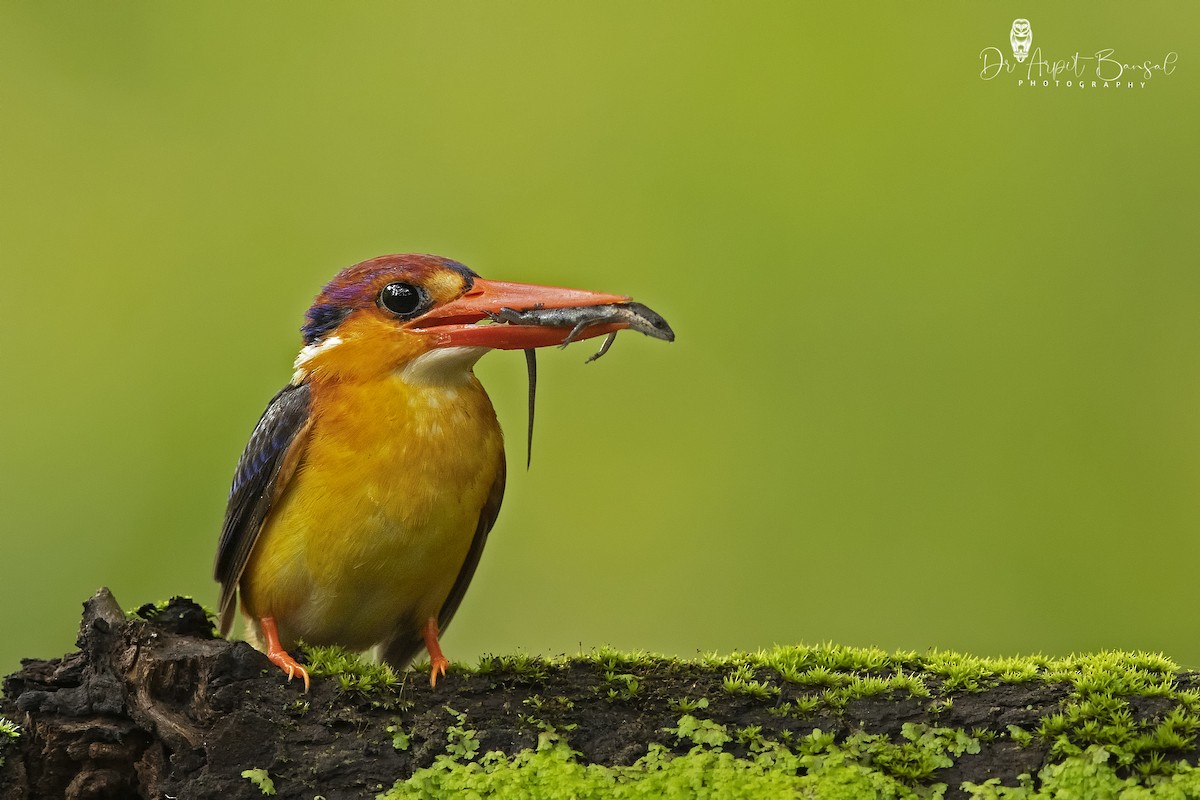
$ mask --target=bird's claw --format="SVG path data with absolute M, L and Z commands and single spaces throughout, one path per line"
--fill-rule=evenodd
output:
M 296 661 L 285 650 L 269 650 L 266 657 L 274 664 L 282 669 L 287 674 L 289 683 L 298 673 L 303 681 L 305 694 L 310 690 L 310 676 L 305 667 Z
M 259 618 L 259 628 L 266 641 L 266 655 L 269 661 L 279 667 L 288 674 L 289 683 L 298 672 L 302 678 L 304 683 L 304 691 L 308 693 L 310 686 L 310 677 L 305 667 L 295 660 L 282 646 L 277 626 L 273 616 Z
M 436 688 L 437 677 L 445 675 L 449 666 L 449 661 L 444 657 L 438 640 L 439 628 L 436 617 L 429 617 L 426 622 L 423 633 L 424 642 L 430 657 L 430 683 L 432 688 Z
M 432 688 L 436 688 L 436 684 L 437 678 L 446 674 L 449 664 L 448 660 L 441 655 L 431 659 L 430 684 Z

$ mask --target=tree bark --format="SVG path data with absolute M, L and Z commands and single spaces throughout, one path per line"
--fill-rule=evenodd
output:
M 349 691 L 334 677 L 316 677 L 308 695 L 247 644 L 214 638 L 211 621 L 197 604 L 177 597 L 159 611 L 145 607 L 129 620 L 106 589 L 87 600 L 76 652 L 55 660 L 25 660 L 22 670 L 5 678 L 0 716 L 20 726 L 20 736 L 0 746 L 0 796 L 21 800 L 48 798 L 259 798 L 262 790 L 242 774 L 245 770 L 266 769 L 280 798 L 370 798 L 447 751 L 447 729 L 467 720 L 483 752 L 499 750 L 511 755 L 535 745 L 546 726 L 569 732 L 569 743 L 583 762 L 629 766 L 655 741 L 680 754 L 694 746 L 671 731 L 698 699 L 707 703 L 694 713 L 734 731 L 757 725 L 763 736 L 796 742 L 817 728 L 842 740 L 858 731 L 899 739 L 905 722 L 982 733 L 980 753 L 963 756 L 928 779 L 947 784 L 952 798 L 963 781 L 982 782 L 994 776 L 1013 786 L 1021 773 L 1035 775 L 1046 762 L 1049 746 L 1044 740 L 1013 741 L 1008 725 L 1036 732 L 1039 721 L 1061 709 L 1072 688 L 1064 683 L 1032 682 L 944 692 L 939 677 L 927 676 L 933 697 L 915 697 L 899 692 L 850 700 L 840 708 L 781 714 L 781 706 L 803 694 L 774 675 L 756 674 L 770 692 L 730 692 L 730 666 L 648 658 L 606 662 L 604 657 L 551 662 L 522 657 L 491 661 L 485 670 L 454 669 L 433 689 L 423 673 L 410 673 L 397 690 Z M 1152 722 L 1168 712 L 1164 698 L 1144 697 L 1131 702 L 1138 719 Z M 1194 739 L 1176 757 L 1196 761 Z M 735 739 L 725 746 L 737 756 L 750 751 Z M 1195 674 L 1180 673 L 1181 685 L 1192 685 Z

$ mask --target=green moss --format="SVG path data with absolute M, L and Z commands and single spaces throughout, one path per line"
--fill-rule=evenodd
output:
M 779 670 L 781 677 L 790 682 L 806 687 L 821 687 L 832 688 L 844 686 L 852 681 L 852 674 L 835 670 L 825 666 L 818 666 L 800 671 L 786 666 Z
M 746 664 L 741 664 L 726 677 L 723 683 L 723 690 L 732 694 L 744 694 L 763 700 L 768 700 L 779 696 L 781 692 L 779 687 L 759 681 L 754 678 L 754 672 L 752 667 Z
M 608 668 L 603 675 L 605 695 L 609 701 L 621 700 L 626 701 L 631 700 L 637 696 L 640 688 L 640 683 L 636 675 L 629 673 L 617 673 Z
M 1144 775 L 1165 774 L 1177 760 L 1168 758 L 1172 753 L 1192 748 L 1200 725 L 1193 690 L 1181 691 L 1177 684 L 1178 667 L 1163 656 L 1154 654 L 1102 652 L 1095 654 L 1045 662 L 1046 679 L 1068 684 L 1071 691 L 1060 712 L 1043 718 L 1037 732 L 1039 737 L 1051 744 L 1051 755 L 1065 757 L 1079 756 L 1092 745 L 1101 746 L 1116 766 L 1133 768 Z M 1159 720 L 1136 720 L 1128 700 L 1130 696 L 1162 698 L 1173 705 Z
M 707 698 L 679 698 L 671 700 L 669 704 L 672 710 L 679 712 L 684 713 L 705 709 L 709 706 L 709 702 Z
M 20 737 L 20 729 L 18 725 L 3 717 L 0 717 L 0 768 L 5 764 L 5 750 L 10 746 L 14 744 L 16 739 Z
M 585 765 L 558 735 L 551 730 L 540 736 L 538 746 L 510 757 L 494 751 L 466 763 L 444 755 L 406 781 L 399 781 L 379 800 L 400 800 L 454 796 L 521 798 L 564 797 L 582 798 L 654 798 L 666 796 L 705 798 L 750 798 L 819 797 L 825 800 L 855 800 L 865 797 L 911 800 L 945 797 L 947 786 L 937 783 L 925 786 L 912 783 L 954 763 L 955 758 L 978 752 L 980 742 L 956 730 L 918 725 L 904 725 L 902 743 L 860 732 L 835 745 L 835 738 L 818 730 L 801 740 L 794 750 L 763 738 L 759 730 L 742 729 L 735 738 L 751 748 L 751 757 L 738 758 L 720 749 L 730 738 L 721 725 L 685 716 L 671 732 L 696 744 L 685 754 L 676 756 L 659 744 L 651 744 L 646 755 L 628 768 Z M 1058 798 L 1093 798 L 1119 800 L 1184 800 L 1200 798 L 1200 771 L 1185 767 L 1170 776 L 1144 785 L 1135 777 L 1121 777 L 1110 751 L 1094 745 L 1078 755 L 1044 767 L 1036 782 L 1026 774 L 1016 786 L 1002 786 L 997 778 L 980 784 L 964 783 L 961 788 L 976 800 L 1052 800 Z
M 973 800 L 1054 800 L 1058 798 L 1095 798 L 1101 800 L 1193 800 L 1200 797 L 1200 771 L 1186 767 L 1168 777 L 1146 783 L 1133 776 L 1121 777 L 1110 752 L 1101 746 L 1093 745 L 1079 755 L 1069 757 L 1061 762 L 1049 764 L 1039 772 L 1037 788 L 1029 775 L 1024 776 L 1019 786 L 1011 787 L 1002 786 L 997 778 L 980 784 L 964 783 L 962 787 Z
M 945 785 L 915 786 L 911 781 L 953 764 L 954 757 L 978 751 L 978 742 L 957 731 L 906 724 L 903 743 L 894 743 L 881 736 L 858 734 L 837 745 L 833 736 L 814 731 L 795 751 L 769 739 L 755 725 L 737 731 L 736 739 L 750 750 L 752 756 L 740 759 L 720 748 L 734 739 L 724 726 L 685 714 L 669 732 L 695 745 L 685 754 L 677 757 L 661 745 L 651 744 L 646 755 L 628 768 L 580 764 L 571 748 L 554 732 L 543 733 L 536 750 L 526 750 L 510 758 L 495 751 L 467 764 L 444 755 L 380 797 L 386 800 L 441 797 L 461 794 L 483 797 L 523 798 L 527 797 L 628 798 L 672 796 L 738 798 L 813 796 L 835 800 L 868 797 L 906 799 L 942 797 Z
M 544 682 L 555 671 L 581 665 L 595 671 L 595 694 L 612 702 L 636 702 L 657 692 L 656 679 L 703 667 L 723 673 L 717 695 L 677 697 L 669 702 L 679 721 L 664 731 L 689 750 L 680 756 L 661 743 L 650 743 L 644 757 L 628 768 L 579 763 L 564 735 L 573 729 L 570 700 L 533 694 L 522 700 L 521 724 L 538 733 L 538 748 L 511 755 L 481 752 L 481 739 L 464 713 L 447 707 L 446 748 L 433 764 L 386 793 L 387 798 L 430 797 L 463 792 L 487 796 L 642 797 L 676 793 L 689 796 L 754 797 L 788 796 L 925 798 L 942 796 L 941 771 L 997 740 L 1049 749 L 1049 764 L 1034 778 L 1027 776 L 1006 787 L 995 781 L 963 787 L 977 798 L 1113 797 L 1122 799 L 1200 797 L 1200 776 L 1179 755 L 1194 748 L 1200 728 L 1200 690 L 1181 687 L 1178 666 L 1160 654 L 1108 652 L 1051 659 L 1045 656 L 986 658 L 942 651 L 896 653 L 828 644 L 724 655 L 707 654 L 691 662 L 605 649 L 569 658 L 543 659 L 523 654 L 482 659 L 477 668 L 455 667 L 463 675 L 493 676 L 505 684 Z M 906 724 L 896 739 L 859 730 L 841 738 L 794 723 L 772 735 L 757 726 L 734 728 L 700 715 L 710 712 L 723 720 L 722 703 L 746 696 L 769 703 L 772 716 L 790 721 L 845 714 L 853 701 L 885 695 L 922 700 L 935 719 L 954 719 L 956 701 L 1000 686 L 1053 685 L 1066 695 L 1053 711 L 1026 727 L 958 729 L 949 726 Z M 309 648 L 314 675 L 333 676 L 344 690 L 364 693 L 397 685 L 394 673 L 333 648 Z M 398 724 L 386 730 L 399 750 L 410 742 Z M 1153 711 L 1135 712 L 1129 698 L 1151 698 Z
M 519 653 L 514 655 L 494 656 L 485 656 L 481 658 L 478 665 L 472 672 L 483 675 L 495 672 L 508 672 L 524 680 L 535 682 L 544 680 L 547 674 L 547 669 L 553 662 L 539 657 L 524 653 Z
M 391 691 L 399 687 L 401 680 L 389 665 L 373 663 L 362 658 L 357 654 L 337 646 L 316 646 L 302 645 L 310 674 L 314 677 L 326 677 L 335 681 L 339 690 L 349 694 L 368 695 L 382 691 Z
M 643 651 L 623 652 L 610 647 L 600 647 L 586 659 L 599 665 L 602 669 L 612 672 L 628 672 L 640 668 L 644 668 L 656 659 Z
M 1182 688 L 1177 681 L 1178 666 L 1161 654 L 1105 652 L 1059 658 L 1040 656 L 987 658 L 946 651 L 888 653 L 877 648 L 856 648 L 829 643 L 811 646 L 783 646 L 753 653 L 705 654 L 692 663 L 705 668 L 728 671 L 721 687 L 726 693 L 770 700 L 780 697 L 782 685 L 811 689 L 771 709 L 776 716 L 806 718 L 824 710 L 838 713 L 852 701 L 890 693 L 931 700 L 929 711 L 941 715 L 952 710 L 955 695 L 978 693 L 997 686 L 1037 683 L 1065 685 L 1069 694 L 1060 711 L 1040 721 L 1035 735 L 1050 745 L 1055 755 L 1070 756 L 1093 744 L 1104 745 L 1120 765 L 1146 770 L 1162 759 L 1161 754 L 1191 747 L 1200 728 L 1200 690 Z M 685 667 L 689 662 L 603 648 L 570 659 L 540 660 L 526 655 L 485 659 L 476 671 L 483 673 L 502 668 L 537 679 L 564 663 L 587 663 L 595 666 L 600 676 L 598 691 L 611 700 L 633 700 L 657 670 Z M 1164 719 L 1136 721 L 1127 702 L 1130 696 L 1163 698 L 1171 707 Z M 690 711 L 680 700 L 676 710 Z
M 676 727 L 663 729 L 667 732 L 673 733 L 677 739 L 686 739 L 698 745 L 704 745 L 718 748 L 732 740 L 725 726 L 705 719 L 699 719 L 690 715 L 683 715 L 679 720 Z
M 476 731 L 466 725 L 466 714 L 446 705 L 445 710 L 456 720 L 456 724 L 447 727 L 447 755 L 465 761 L 469 761 L 475 758 L 480 746 Z
M 732 800 L 803 796 L 837 800 L 857 800 L 864 797 L 905 799 L 942 796 L 938 793 L 910 788 L 858 762 L 840 751 L 804 756 L 775 745 L 750 758 L 737 758 L 719 749 L 699 744 L 682 756 L 673 756 L 663 745 L 651 745 L 646 755 L 628 768 L 579 763 L 570 747 L 552 732 L 541 735 L 537 748 L 520 752 L 511 758 L 495 751 L 465 765 L 444 756 L 380 796 L 381 800 L 402 800 L 453 796 L 498 797 L 516 800 L 552 797 L 568 797 L 581 799 L 686 797 L 695 798 L 728 798 Z
M 408 750 L 411 744 L 411 736 L 399 725 L 388 725 L 385 730 L 392 735 L 392 747 L 398 751 L 404 751 Z
M 1033 742 L 1033 735 L 1019 726 L 1011 724 L 1006 726 L 1008 732 L 1012 741 L 1022 747 L 1027 747 Z
M 259 768 L 260 769 L 249 769 L 245 770 L 241 773 L 241 777 L 246 779 L 256 786 L 263 795 L 273 796 L 277 793 L 273 781 L 269 776 L 267 770 Z

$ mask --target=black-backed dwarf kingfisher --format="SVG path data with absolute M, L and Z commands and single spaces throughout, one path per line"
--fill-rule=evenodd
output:
M 573 308 L 626 302 L 627 296 L 486 280 L 456 261 L 429 255 L 388 255 L 343 269 L 325 288 L 308 311 L 292 380 L 268 403 L 237 466 L 216 557 L 215 576 L 220 583 L 220 630 L 228 634 L 240 597 L 249 635 L 290 678 L 298 673 L 309 686 L 308 671 L 287 652 L 298 643 L 337 644 L 361 651 L 377 646 L 384 661 L 401 669 L 424 647 L 430 656 L 432 685 L 449 667 L 438 641 L 463 598 L 500 507 L 506 481 L 502 434 L 490 401 L 472 367 L 490 349 L 529 349 L 562 343 L 562 328 L 516 324 L 480 324 L 505 309 Z M 627 326 L 616 322 L 586 328 L 575 339 L 609 334 Z

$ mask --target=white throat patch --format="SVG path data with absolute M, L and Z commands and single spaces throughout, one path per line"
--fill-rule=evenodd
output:
M 419 356 L 407 364 L 399 373 L 400 379 L 411 385 L 424 385 L 443 386 L 460 384 L 466 381 L 474 364 L 492 348 L 473 346 L 453 346 L 433 349 Z

